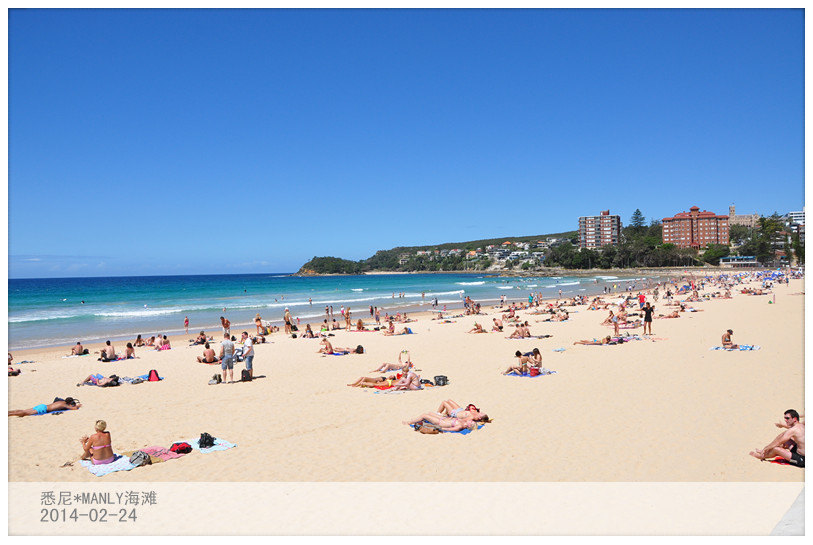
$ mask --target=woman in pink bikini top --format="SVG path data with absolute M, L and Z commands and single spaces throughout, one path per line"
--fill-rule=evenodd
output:
M 113 462 L 115 458 L 113 451 L 110 433 L 106 431 L 106 422 L 102 420 L 96 420 L 95 427 L 96 433 L 90 436 L 83 436 L 80 440 L 84 451 L 82 457 L 83 460 L 90 459 L 94 465 L 107 464 Z

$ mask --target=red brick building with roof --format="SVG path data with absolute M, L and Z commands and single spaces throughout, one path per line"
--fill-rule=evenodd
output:
M 692 206 L 689 212 L 680 212 L 673 217 L 663 218 L 662 225 L 663 243 L 673 243 L 680 248 L 690 248 L 700 249 L 704 248 L 709 244 L 729 245 L 729 216 L 719 215 L 705 210 L 701 211 L 698 206 Z

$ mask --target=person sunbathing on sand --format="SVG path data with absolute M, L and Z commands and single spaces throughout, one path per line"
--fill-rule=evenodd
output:
M 81 407 L 81 403 L 70 396 L 64 400 L 55 401 L 49 404 L 40 404 L 31 409 L 17 410 L 12 410 L 8 411 L 8 416 L 15 416 L 22 417 L 32 415 L 43 415 L 54 411 L 75 410 L 79 409 Z
M 21 372 L 21 370 L 19 369 L 15 369 L 11 366 L 9 366 L 8 369 L 8 376 L 16 376 L 20 374 Z
M 417 390 L 421 389 L 421 377 L 410 368 L 398 381 L 393 384 L 393 390 Z
M 133 346 L 132 343 L 128 342 L 125 349 L 124 358 L 127 359 L 133 359 L 137 356 L 135 356 L 135 351 Z
M 133 344 L 134 344 L 135 347 L 140 347 L 145 345 L 145 343 L 143 339 L 142 338 L 141 334 L 138 334 Z
M 489 420 L 488 416 L 480 411 L 475 405 L 471 404 L 464 408 L 452 400 L 446 400 L 441 402 L 441 404 L 437 411 L 439 415 L 447 417 L 457 418 L 465 420 L 471 419 L 477 422 L 481 421 L 488 422 Z
M 106 422 L 102 420 L 97 420 L 95 424 L 95 433 L 89 437 L 84 435 L 80 440 L 83 449 L 82 460 L 86 460 L 90 459 L 93 465 L 109 464 L 115 460 L 110 433 L 106 431 Z
M 115 351 L 115 349 L 112 344 L 110 340 L 106 340 L 106 347 L 104 348 L 98 361 L 108 362 L 111 361 L 116 361 L 117 357 Z
M 388 386 L 392 386 L 395 382 L 397 380 L 395 376 L 388 377 L 361 377 L 356 381 L 346 385 L 352 387 L 372 387 L 388 385 Z
M 311 327 L 309 323 L 306 326 L 305 332 L 302 334 L 302 338 L 316 338 L 316 336 L 313 332 Z
M 321 344 L 325 345 L 318 350 L 317 349 L 317 353 L 331 354 L 335 351 L 334 350 L 332 345 L 327 338 L 323 338 L 320 344 Z
M 504 326 L 503 321 L 497 318 L 493 318 L 493 321 L 494 325 L 492 329 L 492 331 L 496 331 L 500 332 L 503 331 Z
M 402 350 L 398 356 L 398 363 L 384 363 L 378 368 L 370 372 L 385 372 L 397 370 L 398 371 L 403 371 L 407 370 L 413 366 L 411 359 L 410 354 L 408 350 Z M 404 364 L 402 361 L 402 354 L 406 354 L 407 361 Z
M 197 356 L 197 361 L 200 363 L 216 363 L 218 360 L 214 350 L 210 346 L 210 344 L 206 341 L 203 356 Z
M 525 336 L 524 333 L 524 329 L 521 324 L 516 324 L 516 328 L 512 334 L 508 337 L 506 338 L 513 339 L 522 338 Z
M 87 377 L 81 382 L 76 385 L 79 387 L 86 385 L 90 385 L 102 387 L 107 387 L 113 385 L 118 385 L 119 381 L 119 377 L 116 375 L 112 375 L 106 378 L 101 375 L 102 374 L 94 375 L 92 374 Z
M 382 334 L 386 336 L 401 335 L 410 334 L 411 332 L 408 327 L 404 327 L 403 330 L 399 330 L 398 332 L 393 332 L 387 331 Z
M 356 326 L 358 332 L 359 331 L 367 331 L 367 329 L 365 327 L 362 319 L 358 319 Z
M 511 366 L 502 373 L 504 376 L 513 372 L 520 374 L 520 375 L 528 373 L 528 368 L 532 361 L 530 357 L 523 355 L 518 349 L 515 353 L 515 357 L 519 358 L 519 365 Z
M 573 343 L 575 345 L 600 345 L 611 344 L 611 337 L 609 335 L 599 341 L 594 339 L 595 340 L 580 340 Z
M 150 347 L 154 347 L 155 345 L 155 341 L 156 337 L 155 336 L 151 336 L 145 344 L 145 346 Z
M 424 413 L 418 417 L 402 422 L 410 426 L 426 420 L 426 421 L 445 431 L 451 432 L 456 431 L 460 431 L 464 429 L 469 429 L 473 430 L 477 428 L 476 422 L 470 419 L 467 420 L 454 417 L 446 417 L 436 413 Z
M 805 424 L 800 421 L 800 417 L 797 411 L 790 409 L 784 412 L 784 423 L 777 424 L 778 428 L 779 426 L 787 429 L 781 433 L 770 443 L 762 449 L 757 449 L 748 453 L 752 456 L 762 461 L 779 456 L 786 460 L 791 464 L 803 468 L 805 467 Z
M 488 333 L 484 329 L 479 323 L 475 322 L 473 327 L 470 331 L 469 329 L 468 333 Z
M 77 341 L 76 345 L 72 348 L 71 353 L 71 355 L 81 355 L 85 354 L 85 350 L 81 343 Z
M 212 340 L 207 338 L 204 331 L 201 331 L 197 337 L 192 341 L 192 345 L 198 345 L 205 344 L 208 340 Z
M 722 336 L 722 345 L 724 348 L 735 349 L 739 348 L 739 345 L 733 344 L 731 338 L 733 334 L 733 330 L 729 329 Z

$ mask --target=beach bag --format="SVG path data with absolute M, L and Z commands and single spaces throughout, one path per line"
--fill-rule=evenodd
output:
M 148 381 L 158 381 L 161 379 L 160 378 L 157 371 L 153 369 L 149 371 L 148 376 Z
M 297 338 L 297 334 L 293 333 L 292 336 L 292 338 L 295 338 L 293 339 Z
M 215 444 L 215 438 L 205 432 L 201 434 L 199 441 L 199 448 L 204 449 L 213 447 Z
M 431 380 L 425 379 L 421 379 L 420 383 L 423 385 L 430 386 L 434 386 L 434 385 Z
M 291 330 L 294 331 L 298 331 L 298 327 L 296 325 L 292 324 L 291 326 Z
M 441 433 L 439 429 L 430 425 L 423 423 L 418 424 L 413 425 L 414 430 L 420 433 L 425 434 L 437 434 Z
M 186 454 L 192 451 L 192 447 L 188 444 L 190 443 L 182 442 L 172 444 L 169 450 L 172 452 L 180 454 Z
M 448 385 L 448 379 L 445 375 L 441 375 L 439 376 L 435 376 L 434 378 L 434 382 L 436 386 L 443 386 Z
M 529 375 L 532 377 L 537 376 L 540 374 L 540 370 L 538 368 L 532 367 L 530 368 L 529 369 Z
M 145 465 L 149 465 L 152 463 L 150 458 L 148 454 L 142 451 L 135 451 L 131 456 L 129 460 L 132 465 L 139 467 Z
M 362 354 L 364 353 L 364 349 L 362 345 L 358 345 L 355 351 L 356 354 Z
M 243 369 L 241 373 L 241 381 L 246 382 L 253 380 L 250 373 L 247 369 Z

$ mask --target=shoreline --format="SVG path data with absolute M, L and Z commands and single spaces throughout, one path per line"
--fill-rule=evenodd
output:
M 118 334 L 83 336 L 75 337 L 87 348 L 93 345 L 104 345 L 105 339 L 115 343 L 124 343 L 134 340 L 138 333 L 131 332 L 127 334 Z M 159 332 L 167 335 L 171 343 L 189 336 L 196 336 L 202 329 L 209 337 L 212 331 L 218 332 L 223 331 L 218 324 L 211 326 L 196 327 L 190 326 L 188 335 L 179 327 L 170 328 Z M 410 314 L 425 312 L 431 314 L 431 310 L 425 310 L 432 305 L 430 297 L 423 301 L 416 301 L 405 306 L 380 306 L 383 321 L 385 312 L 405 312 Z M 24 354 L 43 350 L 60 349 L 67 351 L 75 345 L 75 341 L 52 344 L 41 344 L 13 349 L 9 341 L 9 352 Z M 506 303 L 527 301 L 527 293 L 537 293 L 536 291 L 520 290 L 510 288 L 505 290 Z M 577 295 L 592 296 L 603 294 L 599 287 L 617 280 L 604 280 L 605 284 L 586 284 L 583 293 L 562 295 L 564 299 Z M 252 321 L 242 322 L 232 321 L 232 329 L 246 330 L 250 333 L 257 330 Z M 482 304 L 484 308 L 499 302 L 500 295 L 484 298 L 475 298 L 474 301 Z M 301 319 L 302 328 L 309 323 L 313 326 L 321 323 L 323 315 L 307 319 Z M 451 303 L 440 303 L 439 307 L 447 306 L 450 310 L 464 308 L 462 299 Z M 656 282 L 665 283 L 674 279 L 667 277 L 645 278 L 647 283 Z M 281 315 L 277 318 L 263 320 L 275 326 L 283 326 L 283 318 Z M 542 297 L 542 301 L 549 302 L 559 299 L 554 292 L 550 296 Z M 355 307 L 363 310 L 355 310 L 351 313 L 356 316 L 362 311 L 365 317 L 368 313 L 367 307 Z M 642 279 L 619 280 L 619 283 L 637 282 Z M 146 340 L 151 336 L 152 330 L 149 334 L 141 336 Z M 634 290 L 648 292 L 647 287 Z M 396 297 L 393 301 L 400 301 Z M 293 315 L 294 320 L 298 317 Z M 623 291 L 619 289 L 616 293 Z

